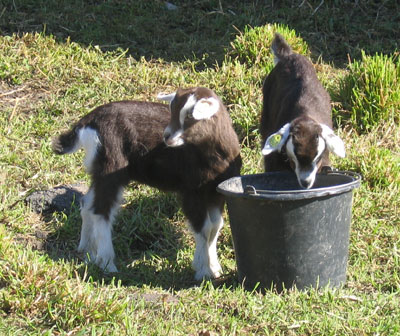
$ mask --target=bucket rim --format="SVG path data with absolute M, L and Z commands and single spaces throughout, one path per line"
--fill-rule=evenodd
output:
M 258 190 L 251 186 L 244 185 L 243 192 L 227 190 L 226 186 L 233 181 L 238 179 L 242 180 L 248 178 L 256 178 L 263 177 L 267 175 L 283 175 L 295 174 L 292 172 L 286 171 L 266 172 L 262 173 L 237 176 L 224 181 L 217 186 L 217 191 L 225 196 L 237 198 L 272 200 L 278 200 L 286 201 L 317 198 L 332 195 L 339 195 L 351 191 L 356 188 L 358 188 L 361 182 L 361 175 L 355 172 L 335 170 L 316 174 L 319 176 L 346 176 L 352 179 L 348 182 L 336 185 L 318 188 L 286 190 Z

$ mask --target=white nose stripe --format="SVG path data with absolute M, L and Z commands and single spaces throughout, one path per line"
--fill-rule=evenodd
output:
M 325 148 L 325 142 L 321 139 L 319 140 L 318 147 L 318 152 L 312 164 L 312 170 L 305 171 L 301 169 L 300 165 L 294 152 L 294 148 L 291 136 L 287 142 L 286 149 L 287 153 L 290 158 L 295 164 L 295 171 L 299 184 L 302 185 L 301 181 L 305 181 L 311 187 L 314 183 L 316 175 L 318 168 L 317 164 L 317 160 L 322 154 Z
M 179 115 L 179 119 L 181 128 L 183 128 L 184 124 L 184 122 L 189 111 L 192 110 L 197 102 L 197 100 L 193 93 L 187 99 L 186 103 L 185 104 L 182 108 Z

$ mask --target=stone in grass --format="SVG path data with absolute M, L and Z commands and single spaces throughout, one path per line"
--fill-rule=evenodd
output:
M 72 204 L 78 205 L 83 195 L 87 192 L 88 188 L 85 184 L 81 183 L 75 183 L 77 184 L 63 185 L 47 190 L 42 190 L 36 191 L 31 194 L 25 199 L 26 203 L 30 205 L 33 211 L 39 214 L 44 213 L 60 212 L 62 211 L 68 213 L 70 212 Z

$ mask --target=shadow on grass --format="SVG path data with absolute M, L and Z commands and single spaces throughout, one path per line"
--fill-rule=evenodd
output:
M 85 45 L 98 45 L 102 50 L 129 49 L 129 53 L 136 58 L 162 58 L 167 61 L 181 61 L 186 59 L 201 58 L 207 54 L 207 64 L 213 64 L 217 61 L 221 61 L 236 29 L 243 29 L 244 25 L 254 23 L 252 17 L 257 13 L 253 11 L 247 15 L 242 15 L 241 10 L 251 6 L 235 1 L 221 5 L 221 1 L 203 1 L 189 2 L 178 0 L 173 2 L 177 7 L 168 7 L 165 1 L 130 1 L 112 0 L 108 1 L 56 0 L 39 1 L 33 0 L 10 0 L 5 2 L 0 20 L 0 32 L 4 35 L 16 33 L 37 32 L 53 35 L 58 41 L 63 42 L 67 39 Z
M 185 241 L 190 234 L 183 224 L 173 224 L 174 218 L 179 210 L 179 206 L 173 194 L 158 193 L 153 196 L 140 196 L 124 206 L 119 212 L 113 227 L 113 242 L 116 255 L 115 262 L 120 272 L 109 274 L 105 273 L 95 265 L 85 263 L 84 257 L 76 251 L 80 236 L 81 220 L 79 208 L 76 201 L 72 205 L 70 211 L 44 215 L 43 219 L 48 223 L 56 227 L 51 234 L 44 236 L 44 241 L 40 249 L 45 251 L 52 260 L 58 260 L 73 261 L 81 265 L 78 269 L 81 277 L 90 277 L 92 281 L 104 283 L 120 282 L 124 286 L 134 286 L 138 287 L 147 286 L 158 287 L 177 290 L 200 285 L 199 281 L 194 281 L 194 273 L 191 267 L 192 255 L 182 255 L 187 248 Z M 233 283 L 233 276 L 229 276 L 215 281 L 214 286 Z
M 325 62 L 333 62 L 339 66 L 347 65 L 348 59 L 360 58 L 361 48 L 369 54 L 377 52 L 389 54 L 399 49 L 399 41 L 395 38 L 400 17 L 400 4 L 396 1 L 377 1 L 373 0 L 355 1 L 342 0 L 331 2 L 317 0 L 303 1 L 284 0 L 276 1 L 241 1 L 237 0 L 223 1 L 216 0 L 187 2 L 183 0 L 169 1 L 177 6 L 168 9 L 166 1 L 154 0 L 131 1 L 123 0 L 100 1 L 64 0 L 5 0 L 0 7 L 0 33 L 4 35 L 16 33 L 36 32 L 54 35 L 59 42 L 69 40 L 85 45 L 98 45 L 102 50 L 129 49 L 129 53 L 136 58 L 161 58 L 167 61 L 181 61 L 187 59 L 203 59 L 200 64 L 210 66 L 223 60 L 234 36 L 246 26 L 254 27 L 271 23 L 286 24 L 304 38 L 310 47 L 315 58 L 322 57 Z

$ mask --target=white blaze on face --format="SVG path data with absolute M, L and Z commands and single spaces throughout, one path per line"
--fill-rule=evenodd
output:
M 220 105 L 218 99 L 211 97 L 205 97 L 198 99 L 193 92 L 192 94 L 183 97 L 181 96 L 164 95 L 163 98 L 168 97 L 170 99 L 171 120 L 164 132 L 164 141 L 167 146 L 173 147 L 182 146 L 185 142 L 183 135 L 185 131 L 184 126 L 186 118 L 190 115 L 195 121 L 201 121 L 199 120 L 209 119 L 218 112 Z M 175 100 L 178 99 L 187 99 L 180 111 L 175 110 L 175 107 L 180 105 Z
M 320 136 L 318 139 L 318 145 L 317 154 L 309 166 L 305 167 L 301 166 L 297 158 L 295 153 L 295 149 L 293 144 L 292 137 L 289 137 L 286 147 L 287 154 L 290 160 L 294 163 L 295 167 L 295 172 L 299 183 L 303 188 L 307 189 L 311 188 L 315 181 L 316 176 L 318 169 L 318 162 L 325 149 L 325 142 Z
M 170 124 L 166 128 L 164 132 L 164 140 L 167 145 L 171 147 L 175 147 L 180 146 L 184 144 L 184 140 L 182 136 L 184 132 L 184 122 L 189 112 L 192 111 L 197 101 L 194 95 L 192 93 L 187 99 L 186 103 L 182 108 L 179 113 L 179 122 L 175 122 L 171 119 Z M 172 108 L 172 100 L 170 105 Z M 173 113 L 172 109 L 170 113 Z
M 180 111 L 179 117 L 180 125 L 181 130 L 183 131 L 184 126 L 184 122 L 188 114 L 188 113 L 192 111 L 197 102 L 197 100 L 194 94 L 190 94 L 185 104 Z

